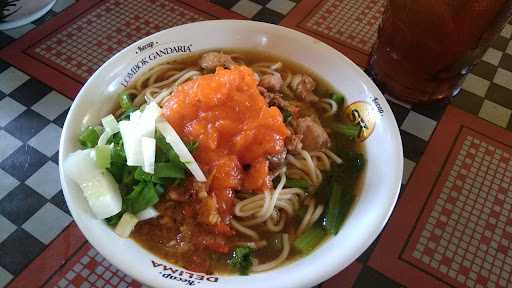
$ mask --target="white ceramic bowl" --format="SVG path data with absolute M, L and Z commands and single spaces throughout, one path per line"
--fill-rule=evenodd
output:
M 313 70 L 345 95 L 348 103 L 364 101 L 369 103 L 377 120 L 374 132 L 364 143 L 368 165 L 364 175 L 362 192 L 338 235 L 330 239 L 311 254 L 297 261 L 270 271 L 246 276 L 208 276 L 190 272 L 166 262 L 143 249 L 131 240 L 119 238 L 108 226 L 93 216 L 78 186 L 68 178 L 60 165 L 60 176 L 65 197 L 69 208 L 76 222 L 90 243 L 113 264 L 139 281 L 154 287 L 242 287 L 246 288 L 257 287 L 310 287 L 331 277 L 354 261 L 372 242 L 382 229 L 390 215 L 397 199 L 401 182 L 403 161 L 401 140 L 395 119 L 385 99 L 369 78 L 354 64 L 336 50 L 317 40 L 299 32 L 278 26 L 250 21 L 221 20 L 194 23 L 172 28 L 152 35 L 131 45 L 117 54 L 100 68 L 82 88 L 72 106 L 65 122 L 60 144 L 60 163 L 70 153 L 78 149 L 78 138 L 80 130 L 86 126 L 98 123 L 101 118 L 111 112 L 117 100 L 115 96 L 132 77 L 134 72 L 136 77 L 153 65 L 189 51 L 220 48 L 247 48 L 264 50 L 303 64 Z

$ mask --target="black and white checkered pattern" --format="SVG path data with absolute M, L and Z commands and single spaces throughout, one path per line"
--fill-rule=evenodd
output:
M 0 262 L 0 287 L 4 287 L 9 281 L 23 271 L 72 220 L 61 190 L 58 172 L 58 144 L 63 124 L 71 101 L 40 82 L 4 62 L 0 61 Z M 74 2 L 73 0 L 59 0 L 45 16 L 33 22 L 21 27 L 0 32 L 0 48 L 3 48 L 40 24 L 48 20 Z
M 71 101 L 40 82 L 30 78 L 22 72 L 13 67 L 3 67 L 0 73 L 0 90 L 3 94 L 0 98 L 0 244 L 0 283 L 5 282 L 11 277 L 18 274 L 72 221 L 62 194 L 58 172 L 58 145 L 63 123 Z
M 453 104 L 467 112 L 478 116 L 501 127 L 512 130 L 512 23 L 507 23 L 503 29 L 484 54 L 480 62 L 476 64 L 464 82 L 462 91 L 455 100 Z
M 60 133 L 71 101 L 56 92 L 52 88 L 29 76 L 4 62 L 0 61 L 0 256 L 0 288 L 22 272 L 72 220 L 61 191 L 58 173 L 58 145 Z M 390 101 L 389 103 L 397 120 L 404 145 L 405 166 L 403 183 L 405 183 L 421 156 L 434 129 L 444 110 L 445 104 L 421 107 L 413 107 Z M 297 4 L 299 0 L 210 0 L 214 3 L 255 20 L 273 23 L 279 23 Z M 0 31 L 0 48 L 4 47 L 33 28 L 51 18 L 74 1 L 70 0 L 59 0 L 54 8 L 42 18 L 28 25 L 8 31 Z M 366 287 L 397 287 L 400 286 L 368 266 L 364 266 L 355 286 Z M 375 245 L 373 245 L 357 260 L 362 263 L 366 263 Z
M 295 6 L 301 0 L 209 0 L 213 3 L 235 12 L 252 20 L 278 24 Z

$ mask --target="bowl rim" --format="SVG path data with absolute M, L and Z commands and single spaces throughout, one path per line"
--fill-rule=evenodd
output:
M 73 102 L 67 115 L 62 131 L 59 147 L 59 175 L 64 196 L 67 204 L 72 200 L 68 190 L 62 165 L 67 135 L 70 129 L 69 124 L 70 120 L 76 111 L 82 95 L 92 86 L 99 74 L 107 67 L 128 51 L 153 37 L 157 37 L 172 30 L 185 29 L 195 26 L 210 25 L 237 25 L 260 26 L 262 31 L 269 28 L 278 33 L 287 33 L 293 36 L 298 41 L 312 41 L 320 46 L 319 49 L 323 49 L 343 59 L 354 71 L 364 84 L 373 89 L 371 94 L 383 101 L 380 105 L 385 105 L 390 112 L 389 105 L 380 91 L 373 82 L 361 69 L 342 53 L 323 42 L 299 31 L 282 26 L 267 23 L 248 20 L 230 20 L 222 19 L 195 22 L 173 27 L 160 31 L 138 40 L 119 51 L 97 69 L 82 87 Z M 383 208 L 379 215 L 383 216 L 376 226 L 369 229 L 367 235 L 358 247 L 360 251 L 356 252 L 347 264 L 340 260 L 334 261 L 330 267 L 323 265 L 322 269 L 316 269 L 307 276 L 298 275 L 295 281 L 288 280 L 283 287 L 304 287 L 316 285 L 328 279 L 344 269 L 353 262 L 371 245 L 382 231 L 390 217 L 397 202 L 401 186 L 403 170 L 403 148 L 398 126 L 393 113 L 390 113 L 393 121 L 389 121 L 389 131 L 393 140 L 399 144 L 396 151 L 399 158 L 392 166 L 397 172 L 396 176 L 388 190 L 395 192 L 389 206 Z M 83 225 L 85 220 L 75 215 L 74 211 L 70 208 L 70 212 L 75 222 L 91 245 L 113 264 L 143 284 L 158 285 L 149 278 L 141 270 L 129 268 L 133 265 L 120 261 L 111 253 L 99 245 L 96 238 L 84 232 Z M 263 273 L 257 273 L 246 276 L 228 276 L 222 275 L 222 277 L 237 277 L 246 280 Z M 308 261 L 310 254 L 296 261 L 297 262 Z

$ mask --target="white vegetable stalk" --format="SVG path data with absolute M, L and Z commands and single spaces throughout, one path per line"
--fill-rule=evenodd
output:
M 115 229 L 115 233 L 124 238 L 128 238 L 131 233 L 135 227 L 138 221 L 138 218 L 134 215 L 130 213 L 126 212 L 127 213 L 124 213 Z
M 87 149 L 85 150 L 79 150 L 70 154 L 63 162 L 63 166 L 64 170 L 69 177 L 77 183 L 80 184 L 86 182 L 100 174 L 100 169 L 96 165 L 94 157 L 94 149 Z
M 130 114 L 130 121 L 138 121 L 140 118 L 141 114 L 142 114 L 140 110 L 137 110 Z
M 148 172 L 146 173 L 154 174 L 155 163 L 156 147 L 156 141 L 154 138 L 144 137 L 141 140 L 142 149 L 143 155 L 143 171 Z
M 117 214 L 122 208 L 122 200 L 118 185 L 110 173 L 106 171 L 102 171 L 101 174 L 91 180 L 80 184 L 80 186 L 88 202 L 91 209 L 98 219 L 104 219 Z
M 160 117 L 158 117 L 156 127 L 165 138 L 167 142 L 171 145 L 179 157 L 181 162 L 183 162 L 193 175 L 197 181 L 204 182 L 206 181 L 206 177 L 184 143 L 182 141 L 177 133 L 169 123 Z
M 131 114 L 129 121 L 121 121 L 119 125 L 127 160 L 127 165 L 132 166 L 149 166 L 152 161 L 154 167 L 154 156 L 152 160 L 146 159 L 146 165 L 145 164 L 144 149 L 148 149 L 149 142 L 143 147 L 142 139 L 145 137 L 154 139 L 155 129 L 155 122 L 160 114 L 160 109 L 156 103 L 150 103 L 145 107 L 144 112 L 136 111 Z M 150 153 L 146 153 L 149 158 Z
M 119 126 L 117 121 L 113 115 L 111 114 L 107 115 L 109 116 L 104 117 L 101 121 L 104 129 L 113 132 L 111 133 L 115 133 L 119 132 Z
M 140 212 L 136 215 L 139 221 L 141 221 L 157 217 L 159 214 L 159 212 L 153 207 L 149 207 Z
M 104 130 L 98 141 L 98 145 L 105 145 L 110 137 L 114 134 L 118 132 L 119 132 L 119 127 L 118 123 L 112 114 L 111 114 L 101 119 Z
M 119 124 L 120 128 L 120 132 L 123 140 L 123 144 L 127 160 L 127 165 L 132 166 L 143 166 L 143 160 L 140 142 L 140 137 L 137 125 L 136 125 L 131 121 L 121 121 Z
M 120 212 L 122 208 L 122 200 L 118 185 L 110 173 L 103 169 L 98 168 L 93 157 L 94 153 L 93 149 L 80 150 L 70 154 L 63 162 L 63 167 L 66 174 L 80 186 L 91 209 L 97 218 L 104 219 L 114 215 Z

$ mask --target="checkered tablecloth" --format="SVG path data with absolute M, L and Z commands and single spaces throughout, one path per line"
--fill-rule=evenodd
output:
M 454 104 L 460 108 L 472 114 L 476 115 L 508 130 L 512 130 L 512 42 L 510 41 L 512 36 L 512 25 L 507 23 L 498 37 L 484 55 L 481 60 L 471 71 L 463 85 L 463 90 L 454 100 Z
M 23 65 L 12 65 L 0 59 L 0 287 L 4 287 L 21 273 L 54 242 L 72 221 L 61 190 L 58 172 L 58 143 L 63 124 L 69 108 L 72 103 L 66 89 L 43 80 L 45 76 L 34 72 Z M 340 50 L 357 63 L 363 65 L 376 35 L 376 31 L 383 8 L 384 0 L 305 0 L 301 1 L 279 0 L 212 0 L 210 2 L 242 17 L 288 26 L 316 37 Z M 453 100 L 453 104 L 468 112 L 512 131 L 512 46 L 511 42 L 512 26 L 508 24 L 464 83 L 463 92 Z M 407 183 L 409 177 L 423 154 L 431 136 L 448 103 L 441 103 L 428 106 L 410 106 L 393 101 L 389 102 L 399 126 L 404 147 L 405 165 L 403 184 Z M 60 65 L 74 73 L 74 84 L 78 85 L 87 79 L 93 71 L 114 53 L 139 37 L 161 27 L 152 27 L 150 31 L 142 27 L 138 32 L 119 39 L 115 47 L 104 47 L 82 59 L 74 58 L 68 61 L 65 54 L 57 54 L 48 47 L 61 45 L 75 33 L 92 33 L 87 31 L 59 30 L 49 36 L 48 41 L 35 43 L 26 49 L 25 57 L 37 56 L 46 60 L 39 62 L 52 67 Z M 399 287 L 399 284 L 367 264 L 376 246 L 377 241 L 347 270 L 354 275 L 349 284 L 361 287 L 377 287 L 371 284 L 378 283 L 378 287 Z M 74 0 L 58 0 L 56 6 L 42 18 L 22 27 L 0 32 L 0 49 L 16 42 L 28 32 L 62 13 L 70 13 Z M 75 278 L 66 276 L 75 266 L 62 267 L 49 283 L 63 287 Z M 170 26 L 209 17 L 207 13 L 190 12 L 186 9 L 181 13 L 183 20 L 176 19 Z M 172 1 L 180 4 L 168 13 L 175 13 L 186 6 L 186 1 Z M 73 68 L 81 61 L 86 61 L 88 68 L 81 71 Z M 76 250 L 85 255 L 94 249 L 85 245 Z M 66 46 L 70 51 L 87 47 L 87 42 L 74 46 Z M 107 5 L 103 11 L 97 10 L 91 13 L 111 13 L 114 8 Z M 326 282 L 324 287 L 336 287 L 336 282 Z M 128 5 L 137 5 L 137 1 L 120 1 Z M 71 79 L 69 72 L 58 72 Z M 91 275 L 90 286 L 97 280 Z M 342 277 L 335 281 L 344 281 L 349 278 Z M 113 0 L 100 3 L 118 3 Z M 83 259 L 75 257 L 78 264 Z M 159 0 L 152 2 L 165 3 Z M 83 23 L 84 27 L 91 24 Z

